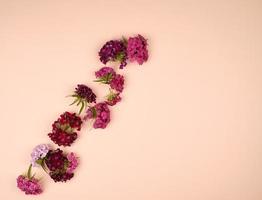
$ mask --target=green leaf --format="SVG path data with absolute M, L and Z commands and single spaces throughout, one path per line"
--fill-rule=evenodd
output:
M 85 105 L 83 101 L 81 101 L 81 107 L 79 111 L 79 116 L 83 110 L 85 106 Z
M 78 101 L 77 105 L 78 107 L 83 100 L 80 98 L 79 99 L 79 103 Z
M 74 104 L 79 101 L 79 100 L 78 96 L 70 105 L 70 106 Z

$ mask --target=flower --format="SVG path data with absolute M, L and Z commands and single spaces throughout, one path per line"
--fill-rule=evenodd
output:
M 71 173 L 77 168 L 78 164 L 78 160 L 76 156 L 72 151 L 71 154 L 70 152 L 67 156 L 67 160 L 68 158 L 69 164 L 67 169 L 67 173 Z
M 19 177 L 18 175 L 17 182 L 17 187 L 28 195 L 37 195 L 42 193 L 42 190 L 38 180 L 34 178 L 31 178 L 31 179 L 25 176 L 21 175 Z
M 78 165 L 77 158 L 76 158 L 74 153 L 71 153 L 67 155 L 64 155 L 62 150 L 58 149 L 54 150 L 50 150 L 47 155 L 45 161 L 45 163 L 47 167 L 50 171 L 49 172 L 50 177 L 56 182 L 66 182 L 66 181 L 71 179 L 74 175 L 73 171 L 75 170 Z
M 84 119 L 86 120 L 91 119 L 95 119 L 93 126 L 95 129 L 100 128 L 105 129 L 110 121 L 110 111 L 107 105 L 107 103 L 103 102 L 101 103 L 99 103 L 94 106 L 89 108 L 87 111 L 86 115 Z
M 64 173 L 58 172 L 59 173 L 55 172 L 50 172 L 50 174 L 49 174 L 52 179 L 56 182 L 66 182 L 66 181 L 71 179 L 74 175 L 73 173 L 69 173 L 65 172 Z
M 113 106 L 119 102 L 121 101 L 120 93 L 115 93 L 110 90 L 110 92 L 108 96 L 107 95 L 107 99 L 106 103 L 111 106 Z
M 73 95 L 70 95 L 70 96 L 75 98 L 75 99 L 70 105 L 76 104 L 78 107 L 80 104 L 81 108 L 80 106 L 79 115 L 87 105 L 88 104 L 92 103 L 96 103 L 96 96 L 92 90 L 92 89 L 87 86 L 83 84 L 78 84 Z
M 31 154 L 31 163 L 33 166 L 37 166 L 39 164 L 35 163 L 38 162 L 36 161 L 45 157 L 49 150 L 49 146 L 46 144 L 39 144 L 41 145 L 37 145 L 33 150 Z
M 76 94 L 81 98 L 85 99 L 88 103 L 92 103 L 94 102 L 95 104 L 96 100 L 96 96 L 93 92 L 92 89 L 87 86 L 83 84 L 78 84 L 76 88 L 75 89 L 75 94 Z
M 127 61 L 126 63 L 127 57 L 125 41 L 121 40 L 111 40 L 105 43 L 99 52 L 100 61 L 104 64 L 105 64 L 109 61 L 119 61 L 120 63 L 120 68 L 122 69 L 125 65 L 126 67 Z
M 48 135 L 53 142 L 60 146 L 62 145 L 63 146 L 71 146 L 71 145 L 77 138 L 77 134 L 76 132 L 68 133 L 60 129 L 55 130 L 54 132 L 54 130 L 50 133 Z
M 66 112 L 62 114 L 59 119 L 55 121 L 52 125 L 52 132 L 48 134 L 48 135 L 52 141 L 60 146 L 69 146 L 76 140 L 77 136 L 76 130 L 79 131 L 81 130 L 82 121 L 80 117 L 76 116 L 76 113 L 74 113 Z
M 111 80 L 110 85 L 111 88 L 116 90 L 116 91 L 121 93 L 123 91 L 124 87 L 124 77 L 122 75 L 118 74 Z
M 66 156 L 63 155 L 63 151 L 59 149 L 55 149 L 57 150 L 50 150 L 47 155 L 45 161 L 46 166 L 47 166 L 50 171 L 54 171 L 63 170 L 65 166 L 65 162 L 67 162 L 67 160 Z
M 128 39 L 127 46 L 127 53 L 128 57 L 131 62 L 136 61 L 137 61 L 139 65 L 143 64 L 144 61 L 145 63 L 148 59 L 147 41 L 143 36 L 139 35 L 135 37 L 131 37 Z
M 112 74 L 113 77 L 115 74 L 116 74 L 114 69 L 110 67 L 105 67 L 107 66 L 103 67 L 97 71 L 95 73 L 96 78 L 100 78 L 110 75 L 108 74 Z

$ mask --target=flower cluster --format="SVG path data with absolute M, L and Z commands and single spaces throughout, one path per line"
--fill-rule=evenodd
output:
M 55 121 L 52 125 L 52 132 L 48 134 L 48 135 L 52 141 L 60 146 L 69 146 L 76 140 L 77 136 L 76 130 L 79 131 L 81 130 L 82 121 L 80 117 L 75 114 L 77 113 L 74 113 L 66 112 L 62 114 L 59 119 Z
M 131 37 L 128 39 L 127 46 L 127 53 L 128 57 L 131 62 L 136 61 L 137 61 L 138 64 L 141 65 L 146 61 L 148 60 L 147 40 L 143 37 L 144 36 L 139 35 L 135 37 Z
M 17 187 L 28 195 L 34 195 L 41 194 L 42 192 L 42 190 L 38 180 L 34 178 L 29 178 L 23 175 L 19 175 L 21 176 L 18 176 L 17 181 Z
M 41 144 L 36 146 L 33 150 L 31 154 L 32 161 L 35 166 L 41 166 L 48 175 L 56 182 L 65 182 L 70 179 L 74 176 L 74 172 L 78 165 L 78 159 L 74 153 L 72 152 L 66 155 L 59 149 L 53 150 L 49 148 L 49 145 L 45 144 Z M 32 164 L 30 164 L 28 171 L 26 175 L 19 175 L 17 179 L 17 187 L 21 190 L 27 194 L 32 194 L 34 195 L 42 193 L 42 189 L 38 179 L 31 175 Z
M 97 80 L 94 81 L 106 84 L 109 84 L 111 88 L 112 89 L 113 89 L 120 93 L 123 91 L 124 87 L 124 77 L 121 75 L 116 73 L 114 69 L 110 67 L 102 67 L 102 68 L 95 72 L 95 73 Z
M 127 65 L 126 59 L 127 61 L 127 56 L 125 40 L 111 40 L 107 42 L 106 42 L 100 50 L 99 52 L 100 60 L 103 64 L 105 64 L 109 61 L 119 61 L 120 63 L 120 68 L 122 68 Z
M 48 135 L 53 142 L 59 146 L 70 146 L 77 138 L 77 132 L 81 130 L 83 122 L 80 115 L 84 111 L 86 112 L 82 119 L 84 120 L 93 122 L 92 126 L 96 129 L 100 128 L 105 129 L 108 125 L 111 119 L 110 114 L 110 108 L 122 100 L 121 95 L 124 89 L 125 80 L 123 75 L 119 74 L 112 67 L 104 66 L 95 72 L 96 82 L 100 82 L 109 86 L 109 93 L 105 98 L 105 99 L 97 103 L 97 97 L 91 88 L 83 84 L 78 84 L 70 97 L 75 98 L 71 105 L 75 104 L 80 107 L 78 114 L 69 112 L 64 112 L 52 125 L 52 131 Z M 60 149 L 51 149 L 50 145 L 46 144 L 38 144 L 33 150 L 31 154 L 31 161 L 26 175 L 19 175 L 17 179 L 17 187 L 27 195 L 37 195 L 42 193 L 42 188 L 38 179 L 31 173 L 32 167 L 40 167 L 56 182 L 65 182 L 71 179 L 74 175 L 75 170 L 79 164 L 78 158 L 75 153 L 72 152 L 67 154 Z M 119 68 L 122 69 L 130 62 L 136 62 L 140 65 L 148 60 L 147 40 L 139 34 L 133 37 L 111 40 L 105 43 L 100 50 L 98 54 L 101 62 L 105 65 L 109 62 L 119 62 Z
M 41 145 L 37 145 L 33 150 L 31 154 L 31 163 L 34 167 L 38 165 L 38 163 L 39 165 L 38 160 L 44 158 L 48 152 L 49 150 L 49 146 L 46 144 L 39 144 Z
M 107 103 L 101 102 L 103 103 L 99 103 L 92 107 L 91 107 L 88 109 L 84 118 L 86 120 L 90 119 L 94 119 L 95 120 L 93 124 L 93 126 L 95 129 L 100 128 L 105 129 L 108 124 L 110 121 L 110 111 L 107 105 Z
M 77 106 L 81 105 L 79 112 L 80 115 L 81 113 L 86 106 L 87 108 L 87 104 L 94 103 L 96 102 L 96 96 L 94 92 L 93 92 L 91 88 L 83 84 L 78 84 L 73 95 L 70 95 L 70 96 L 75 98 L 75 100 L 69 105 L 77 104 Z
M 67 155 L 64 155 L 62 150 L 58 149 L 54 150 L 50 150 L 46 156 L 45 161 L 45 163 L 47 167 L 49 170 L 49 174 L 52 179 L 56 182 L 66 182 L 66 181 L 71 179 L 74 175 L 73 171 L 75 170 L 78 165 L 78 163 L 77 158 L 76 158 L 74 153 L 71 153 L 66 156 Z M 69 160 L 68 158 L 69 156 Z
M 120 63 L 120 69 L 122 69 L 127 65 L 127 61 L 133 62 L 135 61 L 140 65 L 147 61 L 148 60 L 148 56 L 147 41 L 142 35 L 138 34 L 137 36 L 128 38 L 128 39 L 123 38 L 122 40 L 111 40 L 105 43 L 99 52 L 100 60 L 103 64 L 105 64 L 109 61 L 119 61 Z

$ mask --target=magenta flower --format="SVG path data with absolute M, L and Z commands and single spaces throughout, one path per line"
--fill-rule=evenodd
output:
M 102 68 L 95 72 L 95 77 L 96 75 L 97 80 L 94 81 L 97 82 L 101 82 L 99 83 L 109 84 L 114 77 L 115 77 L 116 73 L 113 68 L 109 67 L 102 67 Z
M 74 153 L 72 152 L 68 154 L 67 157 L 67 158 L 69 162 L 67 169 L 67 173 L 73 173 L 73 172 L 77 167 L 79 163 L 78 164 L 78 159 Z
M 42 190 L 38 180 L 34 178 L 29 179 L 28 177 L 21 175 L 19 177 L 18 175 L 17 182 L 17 187 L 22 191 L 26 193 L 24 194 L 31 195 L 37 195 L 42 193 Z
M 110 121 L 110 111 L 106 103 L 102 102 L 104 103 L 99 103 L 94 106 L 89 108 L 87 111 L 86 116 L 83 118 L 86 120 L 91 119 L 95 119 L 93 126 L 95 129 L 100 128 L 105 129 Z
M 112 74 L 114 76 L 116 74 L 114 69 L 110 67 L 105 67 L 107 66 L 103 67 L 97 71 L 95 73 L 96 78 L 101 78 L 105 76 L 109 76 L 107 75 Z
M 139 35 L 135 37 L 131 37 L 128 39 L 127 48 L 127 52 L 128 58 L 131 62 L 136 61 L 137 61 L 139 65 L 140 65 L 147 61 L 148 59 L 147 41 L 143 36 Z
M 116 90 L 116 91 L 121 93 L 123 91 L 124 87 L 124 77 L 122 75 L 118 74 L 111 80 L 110 85 L 111 88 Z

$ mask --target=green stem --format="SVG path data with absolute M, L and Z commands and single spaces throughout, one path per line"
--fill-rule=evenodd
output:
M 42 169 L 48 174 L 49 174 L 45 166 L 44 159 L 41 164 Z
M 30 164 L 27 172 L 27 176 L 30 180 L 31 178 L 31 176 L 32 164 Z

